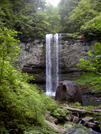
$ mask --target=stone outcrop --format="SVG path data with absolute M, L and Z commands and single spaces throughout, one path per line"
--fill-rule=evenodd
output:
M 86 59 L 84 60 L 89 60 L 92 58 L 88 56 L 87 52 L 92 49 L 93 44 L 97 41 L 89 42 L 90 43 L 81 40 L 79 39 L 75 39 L 75 40 L 71 38 L 67 37 L 62 37 L 60 41 L 59 42 L 59 62 L 61 70 L 61 74 L 69 74 L 65 76 L 68 77 L 66 76 L 74 77 L 78 75 L 80 71 L 79 67 L 76 66 L 77 63 L 79 63 L 79 59 L 82 58 Z M 33 40 L 25 42 L 22 43 L 22 42 L 18 44 L 20 48 L 20 52 L 18 56 L 18 61 L 16 62 L 16 66 L 19 66 L 22 71 L 25 72 L 32 74 L 41 74 L 42 78 L 41 78 L 44 82 L 45 84 L 46 60 L 46 48 L 46 44 L 45 39 L 36 39 L 38 40 Z M 65 79 L 61 77 L 61 80 L 63 80 Z M 38 78 L 37 76 L 37 80 L 38 82 Z M 44 77 L 44 81 L 43 79 Z
M 57 86 L 55 99 L 59 101 L 76 102 L 82 103 L 82 95 L 80 90 L 79 87 L 76 82 L 70 81 L 62 81 L 60 82 L 59 82 L 58 86 Z
M 83 59 L 88 60 L 92 58 L 88 56 L 87 52 L 92 49 L 92 45 L 90 44 L 93 44 L 97 41 L 93 42 L 95 41 L 88 43 L 89 42 L 84 42 L 81 40 L 72 39 L 68 38 L 61 38 L 61 40 L 59 42 L 59 57 L 60 62 L 59 62 L 63 72 L 65 71 L 66 72 L 75 71 L 79 71 L 79 69 L 76 65 L 79 61 L 80 58 L 85 58 Z M 46 45 L 45 39 L 41 39 L 33 41 L 26 43 L 19 43 L 20 51 L 18 58 L 17 66 L 18 65 L 19 65 L 20 69 L 31 70 L 33 70 L 34 72 L 33 68 L 45 68 L 45 50 Z M 36 69 L 35 71 L 36 72 Z
M 60 60 L 62 71 L 63 72 L 74 72 L 72 71 L 77 72 L 81 70 L 76 66 L 77 63 L 81 63 L 79 61 L 80 58 L 84 58 L 85 60 L 89 60 L 92 58 L 90 57 L 89 57 L 87 53 L 88 53 L 89 50 L 92 50 L 92 45 L 87 44 L 89 43 L 84 43 L 83 41 L 83 43 L 79 40 L 75 40 L 74 42 L 70 41 L 69 40 L 68 38 L 67 41 L 62 41 L 62 44 L 60 41 Z
M 89 128 L 91 128 L 96 131 L 99 131 L 100 133 L 100 129 L 99 125 L 100 123 L 96 121 L 97 122 L 94 122 L 94 118 L 92 117 L 86 117 L 82 119 L 81 122 L 83 125 Z
M 39 40 L 35 40 L 37 41 L 34 41 L 30 43 L 19 43 L 18 45 L 20 48 L 20 52 L 18 56 L 18 61 L 16 63 L 20 68 L 21 69 L 24 71 L 25 70 L 26 72 L 26 70 L 30 72 L 37 72 L 36 71 L 36 69 L 39 68 L 40 68 L 40 73 L 42 70 L 41 71 L 41 67 L 42 69 L 45 68 L 45 48 L 44 41 L 42 42 Z M 33 70 L 35 69 L 35 71 Z
M 19 43 L 18 45 L 20 48 L 20 52 L 18 56 L 18 61 L 16 62 L 16 66 L 20 66 L 18 67 L 23 71 L 21 72 L 26 72 L 32 75 L 34 75 L 35 80 L 31 81 L 34 83 L 45 83 L 46 79 L 45 78 L 45 65 L 46 67 L 45 62 L 45 40 L 41 39 L 39 40 L 37 40 L 26 43 Z
M 101 133 L 100 126 L 99 127 L 100 122 L 98 120 L 98 116 L 100 119 L 100 113 L 98 114 L 95 113 L 101 112 L 101 109 L 94 107 L 92 107 L 94 108 L 88 111 L 86 108 L 87 107 L 80 107 L 79 105 L 79 107 L 75 105 L 74 107 L 69 107 L 69 105 L 67 104 L 63 104 L 61 105 L 62 104 L 58 105 L 61 110 L 65 109 L 66 110 L 67 108 L 68 112 L 67 112 L 64 117 L 62 111 L 59 115 L 60 118 L 58 118 L 57 114 L 55 115 L 49 112 L 46 112 L 45 117 L 45 118 L 48 122 L 47 123 L 51 126 L 53 127 L 55 124 L 55 128 L 57 124 L 58 130 L 60 129 L 58 128 L 62 128 L 58 126 L 63 126 L 64 129 L 65 127 L 67 128 L 65 129 L 69 128 L 65 126 L 67 126 L 71 125 L 71 121 L 72 122 L 76 124 L 74 125 L 70 128 L 69 129 L 66 134 L 71 134 L 75 133 L 75 132 L 79 134 L 83 133 L 92 134 L 97 134 Z M 87 130 L 86 128 L 87 126 Z M 90 133 L 89 131 L 90 129 Z M 86 127 L 83 127 L 84 126 Z M 85 130 L 87 131 L 84 131 Z

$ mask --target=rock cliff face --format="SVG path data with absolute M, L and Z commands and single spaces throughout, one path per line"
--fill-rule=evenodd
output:
M 17 64 L 20 68 L 21 69 L 24 71 L 28 70 L 26 71 L 30 72 L 34 72 L 35 69 L 35 73 L 37 68 L 38 68 L 42 69 L 40 68 L 45 68 L 45 46 L 44 42 L 37 40 L 36 41 L 29 43 L 24 44 L 26 43 L 19 43 L 20 51 L 18 58 L 18 60 Z
M 60 57 L 62 72 L 77 72 L 81 70 L 75 65 L 78 63 L 79 63 L 79 59 L 82 58 L 84 58 L 85 60 L 89 60 L 92 58 L 90 57 L 89 57 L 87 53 L 88 53 L 89 50 L 93 50 L 92 49 L 93 44 L 91 45 L 87 43 L 82 42 L 81 40 L 69 41 L 68 42 L 68 38 L 67 41 L 62 41 L 62 44 L 60 41 Z
M 17 66 L 18 66 L 24 71 L 22 72 L 27 72 L 31 74 L 34 74 L 35 79 L 36 77 L 36 82 L 41 82 L 45 83 L 45 67 L 46 69 L 45 60 L 45 53 L 46 55 L 45 48 L 46 46 L 45 39 L 39 39 L 41 40 L 37 40 L 26 43 L 19 43 L 20 51 L 18 58 L 18 62 L 16 62 Z M 80 58 L 85 58 L 83 59 L 89 60 L 91 57 L 88 56 L 87 52 L 92 49 L 92 45 L 95 43 L 94 41 L 89 43 L 85 42 L 81 40 L 77 40 L 71 39 L 67 37 L 65 38 L 64 38 L 60 41 L 59 42 L 59 61 L 61 69 L 61 73 L 71 75 L 77 75 L 80 70 L 76 65 L 79 61 Z

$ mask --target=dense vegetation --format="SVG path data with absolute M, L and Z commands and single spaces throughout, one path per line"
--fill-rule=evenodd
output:
M 0 28 L 6 27 L 9 29 L 10 29 L 18 31 L 18 35 L 19 34 L 24 37 L 28 37 L 32 36 L 35 38 L 42 37 L 47 33 L 65 32 L 68 33 L 78 32 L 82 34 L 94 36 L 99 36 L 100 32 L 101 33 L 93 24 L 94 23 L 98 20 L 101 20 L 101 7 L 100 9 L 101 4 L 101 0 L 61 0 L 57 8 L 49 4 L 48 3 L 47 5 L 45 0 L 8 0 L 0 0 Z
M 18 34 L 20 34 L 24 37 L 28 37 L 33 36 L 35 38 L 39 37 L 43 37 L 46 33 L 51 32 L 52 32 L 52 28 L 54 33 L 55 31 L 56 33 L 57 27 L 59 27 L 59 22 L 60 18 L 58 14 L 58 10 L 57 8 L 53 8 L 53 6 L 49 5 L 50 6 L 46 6 L 46 4 L 45 0 L 10 0 L 0 0 L 0 27 L 8 27 L 6 28 L 18 31 Z
M 18 69 L 20 68 L 16 69 L 14 67 L 14 60 L 16 60 L 18 53 L 19 49 L 17 45 L 18 41 L 11 36 L 15 36 L 16 32 L 9 30 L 6 28 L 2 29 L 4 30 L 0 29 L 0 133 L 24 133 L 24 132 L 26 129 L 25 125 L 26 126 L 27 126 L 31 124 L 40 126 L 44 126 L 45 125 L 44 120 L 44 115 L 46 110 L 50 110 L 53 111 L 55 110 L 57 106 L 51 99 L 51 98 L 43 93 L 39 93 L 38 89 L 37 91 L 37 86 L 35 85 L 28 84 L 28 81 L 32 79 L 32 77 L 28 77 L 28 75 L 23 73 Z M 52 131 L 51 128 L 50 131 Z
M 87 32 L 91 32 L 90 30 L 92 29 L 92 25 L 91 21 L 96 17 L 96 18 L 96 20 L 100 18 L 100 16 L 101 8 L 100 10 L 101 2 L 100 0 L 95 0 L 97 1 L 93 0 L 94 1 L 90 0 L 61 0 L 60 4 L 59 5 L 59 12 L 61 16 L 61 18 L 62 30 L 66 32 L 78 32 L 85 33 L 85 30 L 84 32 L 83 27 L 81 31 L 81 26 L 86 24 L 90 20 L 89 25 L 91 28 L 91 29 L 88 29 L 87 24 L 86 27 L 87 28 L 85 28 Z M 92 31 L 93 34 L 93 30 L 95 32 L 93 29 Z M 97 17 L 96 16 L 97 16 L 99 17 Z

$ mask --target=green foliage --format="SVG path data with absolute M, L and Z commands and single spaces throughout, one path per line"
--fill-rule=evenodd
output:
M 84 22 L 84 26 L 83 24 L 80 29 L 81 33 L 87 36 L 90 36 L 99 37 L 101 33 L 101 14 L 100 14 L 96 17 L 95 17 L 87 22 L 85 24 Z
M 78 102 L 72 103 L 73 102 L 69 103 L 69 107 L 77 108 L 78 106 L 78 109 L 81 108 L 81 103 Z
M 20 130 L 19 131 L 20 127 L 22 132 L 25 128 L 21 128 L 21 125 L 30 125 L 28 124 L 40 125 L 40 126 L 44 125 L 44 115 L 45 111 L 49 110 L 53 110 L 56 109 L 57 106 L 53 100 L 48 96 L 43 93 L 39 94 L 39 92 L 36 85 L 32 85 L 27 83 L 33 77 L 27 77 L 29 76 L 25 73 L 21 73 L 21 71 L 20 70 L 16 70 L 13 66 L 13 62 L 11 62 L 11 59 L 17 55 L 19 50 L 15 43 L 18 41 L 11 36 L 14 36 L 16 32 L 11 31 L 6 28 L 3 29 L 5 30 L 0 29 L 1 33 L 0 34 L 0 110 L 1 124 L 2 130 L 0 131 L 5 132 L 3 131 L 4 127 L 5 129 L 7 128 L 9 132 L 14 130 L 10 130 L 12 129 L 16 129 L 13 131 L 19 132 Z M 7 126 L 5 125 L 8 124 Z
M 2 113 L 3 111 L 4 113 L 6 108 L 6 112 L 10 114 L 7 115 L 10 117 L 6 118 L 9 120 L 14 119 L 18 120 L 16 124 L 16 129 L 17 127 L 17 123 L 26 125 L 30 124 L 39 125 L 43 125 L 44 123 L 44 114 L 47 109 L 54 109 L 50 107 L 54 106 L 56 108 L 54 103 L 51 98 L 44 94 L 44 93 L 41 94 L 40 95 L 38 90 L 35 89 L 37 89 L 36 85 L 28 85 L 30 84 L 26 83 L 25 74 L 24 76 L 20 74 L 17 70 L 15 70 L 12 68 L 9 69 L 13 71 L 9 71 L 8 76 L 7 74 L 7 79 L 6 79 L 2 81 L 2 85 L 0 85 L 0 108 L 2 109 Z M 12 75 L 9 74 L 13 73 L 12 74 Z
M 65 32 L 70 32 L 69 27 L 70 26 L 67 26 L 68 21 L 69 23 L 70 17 L 70 12 L 79 4 L 77 3 L 81 0 L 61 0 L 58 7 L 59 9 L 59 13 L 61 17 L 61 20 L 62 30 L 60 31 Z
M 65 108 L 61 109 L 62 108 L 56 108 L 58 109 L 54 110 L 53 115 L 54 116 L 57 118 L 65 117 L 68 113 L 69 115 L 69 111 Z
M 91 34 L 93 30 L 98 33 L 98 29 L 96 29 L 94 25 L 92 30 L 90 30 L 90 26 L 85 23 L 91 20 L 98 15 L 101 11 L 100 5 L 101 5 L 100 1 L 98 0 L 92 2 L 91 0 L 61 0 L 58 7 L 54 7 L 51 5 L 46 5 L 46 1 L 44 0 L 36 0 L 38 1 L 32 0 L 27 0 L 29 1 L 21 0 L 13 0 L 3 0 L 1 1 L 0 2 L 0 28 L 4 27 L 4 26 L 8 28 L 13 30 L 13 29 L 19 32 L 19 34 L 23 35 L 23 37 L 28 37 L 33 36 L 37 38 L 40 37 L 44 37 L 47 33 L 66 32 L 80 32 L 80 27 L 82 26 L 81 31 L 85 33 L 87 31 L 82 25 L 87 25 L 88 28 L 91 32 L 87 32 Z
M 56 133 L 60 134 L 62 133 L 59 133 L 59 132 L 55 130 L 51 127 L 46 124 L 42 127 L 38 126 L 32 126 L 29 131 L 28 129 L 24 134 L 58 134 Z
M 101 112 L 96 112 L 98 113 L 93 112 L 93 105 L 92 107 L 91 105 L 87 107 L 83 113 L 90 112 L 91 112 L 91 116 L 97 121 L 100 123 L 99 127 L 101 127 Z
M 99 105 L 98 108 L 101 108 L 101 105 Z
M 94 118 L 98 121 L 100 122 L 99 127 L 101 127 L 101 112 L 96 112 L 98 113 L 93 113 Z
M 96 90 L 100 90 L 101 81 L 100 83 L 101 79 L 101 76 L 100 78 L 101 74 L 101 54 L 100 56 L 101 52 L 101 43 L 97 42 L 95 45 L 94 47 L 93 45 L 93 51 L 90 51 L 89 50 L 88 55 L 93 57 L 92 58 L 91 60 L 87 60 L 85 61 L 84 59 L 80 59 L 80 62 L 82 63 L 78 63 L 77 66 L 79 66 L 82 70 L 86 69 L 88 71 L 94 72 L 98 75 L 100 76 L 98 77 L 93 77 L 93 81 L 89 84 L 94 85 L 94 87 Z
M 42 102 L 41 101 L 42 97 L 41 99 L 40 96 L 36 90 L 35 91 L 36 87 L 35 86 L 31 86 L 24 82 L 20 82 L 20 81 L 16 79 L 16 80 L 11 81 L 5 80 L 1 86 L 0 84 L 0 91 L 2 95 L 0 99 L 1 104 L 0 107 L 5 108 L 6 108 L 8 112 L 9 110 L 9 115 L 16 119 L 18 119 L 20 123 L 22 123 L 27 124 L 28 122 L 31 123 L 37 124 L 41 124 L 41 122 L 43 119 L 43 114 L 42 114 L 44 111 L 44 107 Z
M 93 108 L 94 107 L 90 105 L 90 106 L 87 107 L 83 113 L 86 113 L 90 111 L 91 112 Z
M 43 0 L 38 1 L 32 0 L 27 1 L 23 0 L 17 1 L 19 0 L 15 1 L 10 0 L 8 1 L 0 1 L 0 12 L 1 10 L 0 17 L 1 18 L 0 23 L 1 29 L 3 25 L 10 29 L 15 30 L 19 32 L 19 34 L 21 34 L 25 37 L 31 37 L 29 36 L 39 37 L 43 37 L 48 31 L 48 23 L 45 15 L 43 10 L 45 9 L 45 1 Z
M 90 84 L 94 82 L 95 81 L 94 78 L 99 78 L 99 75 L 94 74 L 90 73 L 85 72 L 87 73 L 82 73 L 78 78 L 77 76 L 76 81 L 80 86 L 81 84 L 81 86 Z
M 58 8 L 56 8 L 51 5 L 46 7 L 46 3 L 45 0 L 40 0 L 34 1 L 36 0 L 27 0 L 29 1 L 22 0 L 16 1 L 8 0 L 10 1 L 4 0 L 2 1 L 0 1 L 0 28 L 2 28 L 4 26 L 10 29 L 15 30 L 24 37 L 28 37 L 32 36 L 36 38 L 43 37 L 45 36 L 45 34 L 50 32 L 54 33 L 60 31 L 61 27 L 60 20 L 61 19 L 59 14 L 58 13 Z
M 62 27 L 60 23 L 61 19 L 60 14 L 59 16 L 58 8 L 56 7 L 51 6 L 53 5 L 49 5 L 48 7 L 47 5 L 46 12 L 47 21 L 49 25 L 48 24 L 49 28 L 49 32 L 53 33 L 57 33 L 57 32 L 61 31 Z
M 100 72 L 101 72 L 101 62 L 100 61 L 101 57 L 100 53 L 101 55 L 101 43 L 97 42 L 93 48 L 94 50 L 93 55 L 93 59 L 91 61 L 93 65 L 94 69 L 95 67 L 97 71 Z
M 100 60 L 101 56 L 100 57 L 101 51 L 101 45 L 98 41 L 95 45 L 95 46 L 92 47 L 93 49 L 92 53 L 90 50 L 88 53 L 89 56 L 93 56 L 92 57 L 91 61 L 87 60 L 85 61 L 82 57 L 79 61 L 82 63 L 80 65 L 78 62 L 77 67 L 78 65 L 81 69 L 85 69 L 84 68 L 89 71 L 94 71 L 95 70 L 99 72 L 101 72 L 101 64 Z
M 79 84 L 81 86 L 86 86 L 87 89 L 91 90 L 91 92 L 96 92 L 94 91 L 98 92 L 100 91 L 100 89 L 101 85 L 100 87 L 101 83 L 101 76 L 98 72 L 97 74 L 92 72 L 87 72 L 89 73 L 85 72 L 87 73 L 82 73 L 79 77 L 75 78 L 78 80 L 76 80 L 77 84 Z
M 71 12 L 70 21 L 69 23 L 71 24 L 71 31 L 74 32 L 78 31 L 79 32 L 80 31 L 80 27 L 86 22 L 89 20 L 93 19 L 93 16 L 94 18 L 97 14 L 97 11 L 96 11 L 92 9 L 91 8 L 91 4 L 87 1 L 89 0 L 81 0 L 76 8 Z
M 15 36 L 16 32 L 14 32 L 10 30 L 9 30 L 6 28 L 3 29 L 5 30 L 0 29 L 0 84 L 2 81 L 2 79 L 3 81 L 5 76 L 6 78 L 7 73 L 9 69 L 8 70 L 9 66 L 9 62 L 13 62 L 13 61 L 15 57 L 16 56 L 17 56 L 19 49 L 17 45 L 14 44 L 19 42 L 18 41 L 18 40 L 15 39 L 11 36 Z M 5 68 L 7 65 L 7 71 Z
M 20 12 L 16 14 L 15 17 L 15 22 L 14 26 L 16 30 L 17 30 L 26 37 L 26 36 L 28 37 L 32 36 L 37 37 L 42 37 L 47 33 L 48 29 L 48 25 L 49 25 L 47 21 L 46 20 L 46 15 L 40 10 L 38 10 L 36 4 L 34 0 L 30 2 L 25 4 L 25 7 L 19 11 Z M 41 9 L 41 6 L 40 7 Z
M 75 37 L 76 39 L 79 34 L 79 32 L 76 32 L 72 34 L 67 34 L 68 37 L 73 38 L 75 39 Z
M 3 27 L 5 23 L 4 24 L 4 19 L 3 19 L 5 15 L 5 14 L 1 8 L 0 6 L 0 27 Z
M 0 5 L 2 12 L 3 10 L 3 14 L 1 14 L 1 16 L 2 20 L 1 20 L 4 25 L 2 26 L 8 27 L 10 29 L 14 28 L 13 27 L 14 22 L 13 18 L 14 14 L 13 16 L 13 9 L 12 11 L 13 6 L 10 1 L 5 0 L 1 0 L 3 1 L 0 1 Z M 1 26 L 0 28 L 2 28 Z
M 81 106 L 81 103 L 77 102 L 76 101 L 74 105 L 77 106 Z
M 44 121 L 44 112 L 52 106 L 56 107 L 55 106 L 55 104 L 50 97 L 49 97 L 43 93 L 41 94 L 39 94 L 39 91 L 35 89 L 37 89 L 36 85 L 30 85 L 27 83 L 26 82 L 25 74 L 21 74 L 19 71 L 15 70 L 12 66 L 8 65 L 7 64 L 7 69 L 5 66 L 5 70 L 10 71 L 6 74 L 6 78 L 2 80 L 2 84 L 0 84 L 0 108 L 5 109 L 6 109 L 6 112 L 8 112 L 10 117 L 11 117 L 18 120 L 20 124 L 28 125 L 28 123 L 31 124 L 39 125 L 43 125 Z M 27 75 L 26 77 L 28 77 Z
M 59 4 L 59 13 L 61 17 L 62 32 L 72 33 L 76 32 L 80 32 L 80 28 L 82 25 L 81 32 L 85 30 L 85 27 L 86 23 L 88 24 L 89 30 L 90 30 L 91 24 L 89 27 L 88 21 L 94 21 L 91 19 L 94 19 L 101 11 L 101 7 L 100 9 L 101 2 L 98 0 L 94 1 L 96 0 L 61 0 Z M 92 29 L 91 29 L 92 32 L 94 30 Z M 85 26 L 82 26 L 83 25 Z
M 46 93 L 42 93 L 40 94 L 43 99 L 42 98 L 42 102 L 43 102 L 45 106 L 44 107 L 48 110 L 52 112 L 56 109 L 58 108 L 58 104 L 53 100 L 52 101 L 51 96 L 44 94 Z

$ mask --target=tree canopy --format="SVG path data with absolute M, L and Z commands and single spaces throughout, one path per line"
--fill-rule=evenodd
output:
M 8 27 L 6 28 L 18 31 L 18 34 L 20 34 L 24 37 L 28 37 L 32 36 L 38 38 L 36 37 L 41 37 L 45 36 L 46 33 L 50 32 L 54 32 L 58 31 L 57 28 L 57 27 L 61 27 L 59 26 L 60 16 L 58 14 L 58 10 L 57 8 L 53 8 L 53 6 L 51 5 L 46 6 L 46 4 L 45 0 L 21 0 L 17 1 L 9 0 L 2 0 L 4 1 L 0 1 L 0 27 Z
M 83 28 L 80 28 L 84 25 L 85 26 L 87 22 L 93 20 L 97 16 L 99 16 L 100 11 L 101 13 L 101 7 L 100 9 L 101 4 L 101 0 L 60 0 L 58 7 L 54 7 L 53 5 L 48 5 L 46 4 L 46 0 L 15 0 L 1 0 L 3 1 L 0 0 L 0 28 L 6 27 L 9 29 L 15 30 L 24 37 L 28 37 L 32 36 L 37 38 L 39 37 L 43 37 L 48 33 L 64 32 L 67 33 L 80 32 L 85 33 L 87 32 L 83 32 Z
M 87 33 L 84 31 L 83 30 L 83 24 L 84 26 L 86 25 L 88 24 L 88 20 L 89 22 L 90 27 L 92 27 L 92 22 L 97 15 L 99 18 L 99 14 L 101 11 L 101 7 L 100 9 L 101 4 L 101 0 L 61 0 L 58 9 L 59 7 L 59 13 L 61 17 L 62 32 L 64 32 L 68 33 L 68 32 L 72 33 L 77 32 L 85 34 Z M 87 26 L 86 26 L 86 30 L 90 31 L 89 30 L 89 28 L 87 30 Z M 100 34 L 97 31 L 96 35 Z M 92 30 L 92 35 L 93 33 L 94 27 Z M 91 24 L 90 22 L 91 20 Z M 95 34 L 95 31 L 94 32 Z

